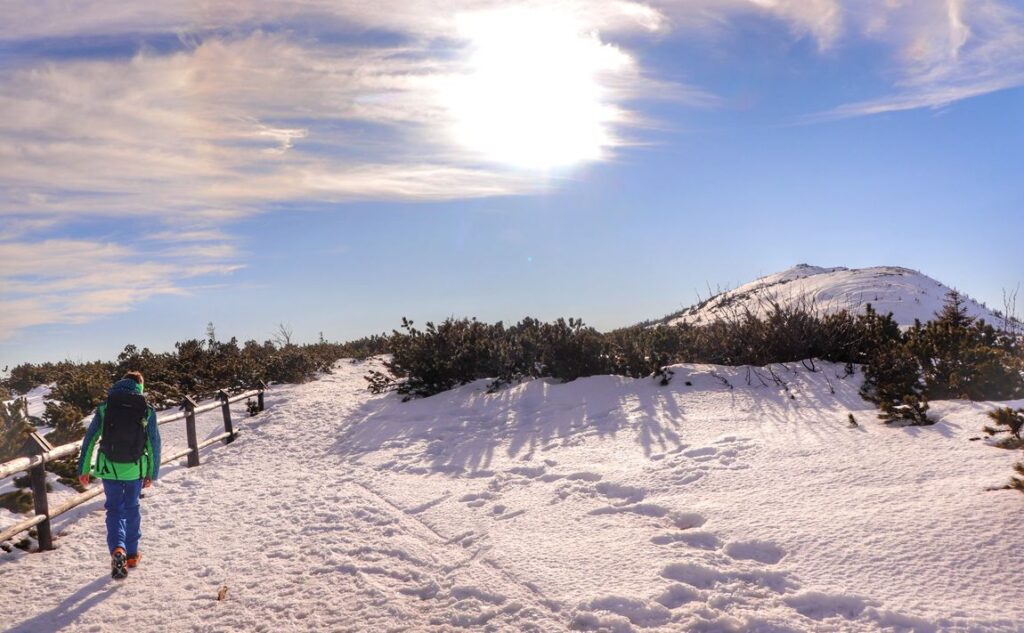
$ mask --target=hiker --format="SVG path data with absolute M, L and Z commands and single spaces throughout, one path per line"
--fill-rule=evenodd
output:
M 118 579 L 126 577 L 129 569 L 136 567 L 141 557 L 138 546 L 141 535 L 139 501 L 142 488 L 147 488 L 158 478 L 160 462 L 160 437 L 154 408 L 148 406 L 144 396 L 144 378 L 140 372 L 130 371 L 111 387 L 106 401 L 99 405 L 83 440 L 78 464 L 79 482 L 86 487 L 92 475 L 102 480 L 105 495 L 107 542 L 111 557 L 112 577 Z

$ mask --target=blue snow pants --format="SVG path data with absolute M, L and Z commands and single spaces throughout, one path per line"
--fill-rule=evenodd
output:
M 141 518 L 139 506 L 143 480 L 118 481 L 103 479 L 103 484 L 106 501 L 105 506 L 108 550 L 112 553 L 118 547 L 124 548 L 127 554 L 132 555 L 138 553 L 138 545 L 141 535 Z

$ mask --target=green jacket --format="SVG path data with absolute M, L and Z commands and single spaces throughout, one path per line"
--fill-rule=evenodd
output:
M 111 461 L 98 449 L 103 427 L 103 421 L 107 404 L 99 405 L 84 437 L 79 459 L 78 474 L 87 474 L 103 479 L 124 481 L 148 478 L 154 480 L 158 479 L 160 463 L 160 437 L 155 410 L 151 407 L 147 407 L 147 417 L 140 421 L 147 429 L 147 439 L 143 455 L 135 462 L 124 463 Z

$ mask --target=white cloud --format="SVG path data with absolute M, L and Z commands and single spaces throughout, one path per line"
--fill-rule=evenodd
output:
M 1024 85 L 1024 6 L 1015 0 L 688 0 L 684 2 L 665 0 L 653 4 L 670 19 L 673 27 L 694 36 L 731 29 L 740 19 L 760 16 L 786 24 L 796 37 L 812 37 L 823 54 L 839 57 L 851 51 L 864 52 L 864 43 L 876 45 L 891 61 L 879 79 L 890 85 L 883 95 L 838 107 L 831 112 L 809 117 L 809 121 L 876 114 L 890 111 L 942 107 L 959 100 Z
M 654 0 L 651 4 L 669 19 L 672 27 L 692 35 L 716 34 L 729 29 L 740 19 L 747 18 L 769 19 L 784 25 L 798 38 L 809 37 L 815 41 L 819 49 L 826 50 L 834 46 L 843 33 L 845 8 L 842 0 Z
M 162 242 L 208 242 L 213 241 L 226 243 L 231 241 L 229 234 L 218 229 L 200 226 L 182 226 L 175 229 L 162 230 L 154 232 L 147 232 L 142 237 L 147 240 Z
M 51 323 L 83 323 L 99 317 L 129 310 L 137 304 L 157 295 L 183 295 L 189 293 L 188 280 L 206 276 L 228 274 L 241 266 L 226 260 L 234 253 L 231 247 L 208 247 L 192 252 L 181 251 L 157 257 L 114 243 L 88 240 L 50 239 L 30 242 L 0 242 L 0 334 L 0 340 L 6 339 L 22 328 Z
M 52 228 L 59 223 L 59 218 L 53 217 L 4 217 L 0 214 L 0 238 L 9 240 L 21 237 L 25 235 L 41 232 Z
M 451 37 L 452 15 L 506 8 L 511 5 L 534 9 L 559 9 L 572 12 L 586 20 L 586 27 L 603 31 L 657 30 L 665 24 L 662 15 L 648 4 L 625 0 L 416 0 L 259 0 L 242 0 L 198 4 L 193 0 L 167 0 L 157 3 L 126 3 L 119 0 L 87 0 L 78 2 L 72 7 L 62 0 L 25 0 L 5 5 L 5 19 L 0 25 L 0 40 L 120 34 L 194 33 L 220 29 L 247 28 L 284 24 L 306 29 L 312 27 L 332 32 L 372 29 L 412 35 L 422 38 Z
M 841 34 L 843 26 L 842 5 L 838 0 L 749 0 L 750 3 L 766 11 L 791 25 L 796 34 L 813 36 L 821 49 L 827 49 L 834 45 Z
M 1003 0 L 878 0 L 867 4 L 858 17 L 862 32 L 891 51 L 893 63 L 890 73 L 894 91 L 882 96 L 844 105 L 818 118 L 840 118 L 922 108 L 939 108 L 960 100 L 1024 85 L 1024 11 Z
M 270 202 L 300 200 L 339 201 L 367 198 L 404 199 L 461 198 L 531 192 L 547 185 L 545 179 L 480 161 L 481 154 L 451 135 L 461 116 L 446 91 L 473 71 L 458 53 L 465 43 L 453 25 L 461 18 L 449 16 L 454 49 L 438 53 L 421 44 L 384 48 L 313 44 L 259 32 L 236 38 L 207 37 L 193 48 L 166 55 L 143 51 L 129 60 L 82 60 L 42 63 L 3 71 L 0 80 L 0 160 L 5 166 L 0 213 L 36 213 L 183 216 L 203 218 L 244 215 Z M 637 123 L 628 116 L 627 102 L 661 86 L 644 78 L 627 53 L 580 31 L 592 24 L 609 22 L 589 16 L 563 35 L 596 42 L 592 52 L 622 62 L 595 75 L 588 59 L 565 69 L 566 82 L 590 81 L 598 90 L 587 105 L 611 115 L 596 118 L 601 151 L 613 149 L 622 139 L 615 128 Z M 544 119 L 546 107 L 558 105 L 548 95 L 518 95 L 536 104 L 538 116 L 527 124 L 545 128 L 545 139 L 568 132 Z M 674 97 L 700 102 L 700 93 L 680 89 Z M 527 38 L 526 21 L 510 37 Z M 648 26 L 657 14 L 640 12 Z M 619 12 L 630 23 L 636 16 Z

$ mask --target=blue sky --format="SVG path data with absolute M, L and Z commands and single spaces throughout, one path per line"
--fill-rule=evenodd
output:
M 1024 234 L 1024 88 L 1024 14 L 1009 1 L 875 1 L 696 0 L 689 2 L 396 2 L 308 2 L 284 11 L 276 3 L 240 2 L 196 16 L 187 2 L 162 2 L 158 11 L 100 1 L 72 14 L 49 2 L 16 3 L 0 33 L 0 319 L 0 366 L 26 361 L 111 358 L 128 342 L 162 351 L 178 340 L 201 336 L 211 320 L 221 336 L 267 339 L 279 321 L 291 324 L 299 340 L 342 340 L 392 329 L 404 315 L 420 322 L 456 315 L 492 320 L 578 316 L 603 330 L 667 314 L 720 287 L 734 286 L 802 262 L 825 266 L 901 265 L 919 270 L 999 308 L 1003 290 L 1024 281 L 1020 236 Z

